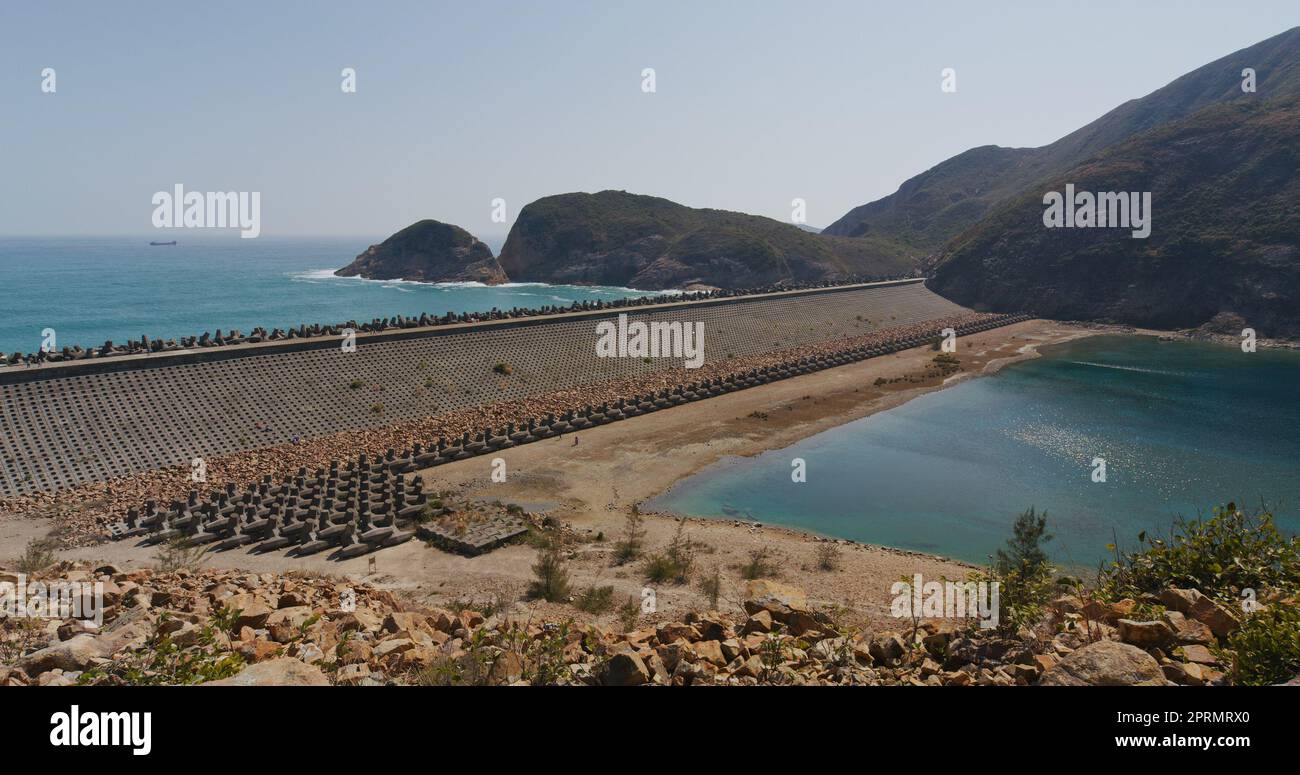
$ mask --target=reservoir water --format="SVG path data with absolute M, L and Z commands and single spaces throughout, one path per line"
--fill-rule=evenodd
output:
M 982 562 L 1009 537 L 1014 517 L 1031 506 L 1049 512 L 1050 552 L 1057 561 L 1073 566 L 1093 566 L 1110 555 L 1106 544 L 1133 547 L 1139 530 L 1166 532 L 1175 517 L 1209 516 L 1212 506 L 1232 501 L 1254 507 L 1264 500 L 1288 533 L 1300 529 L 1300 354 L 1288 351 L 1241 352 L 1239 348 L 1205 343 L 1161 342 L 1150 336 L 1096 336 L 1045 348 L 1040 358 L 1016 363 L 996 373 L 919 397 L 895 409 L 840 426 L 783 449 L 744 459 L 728 459 L 683 481 L 646 506 L 687 515 L 750 519 L 804 529 L 827 535 Z M 807 483 L 791 482 L 791 460 L 806 460 Z M 1106 482 L 1093 482 L 1094 459 L 1105 459 Z

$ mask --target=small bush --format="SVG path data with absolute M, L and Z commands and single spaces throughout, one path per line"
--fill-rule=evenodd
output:
M 645 533 L 643 526 L 643 519 L 635 505 L 626 517 L 623 537 L 614 544 L 614 560 L 616 565 L 622 565 L 640 556 L 643 548 Z
M 365 386 L 365 382 L 361 379 L 357 378 L 352 380 L 349 384 L 349 388 L 353 390 L 358 390 Z
M 493 367 L 493 371 L 498 374 L 504 376 L 508 376 L 513 373 L 513 369 L 510 364 L 503 362 L 499 362 Z
M 1040 514 L 1032 507 L 1019 516 L 1013 527 L 1013 537 L 1008 540 L 1004 549 L 999 549 L 993 562 L 986 572 L 976 574 L 972 580 L 999 583 L 1000 605 L 1000 629 L 1013 632 L 1023 625 L 1029 625 L 1039 620 L 1043 613 L 1043 608 L 1057 590 L 1047 556 L 1041 544 L 1053 537 L 1046 533 L 1047 512 Z
M 674 577 L 676 570 L 676 566 L 666 555 L 655 553 L 646 557 L 642 569 L 646 581 L 654 583 L 665 583 Z
M 1281 683 L 1300 675 L 1300 606 L 1278 603 L 1256 612 L 1247 617 L 1241 628 L 1228 637 L 1227 646 L 1234 653 L 1232 675 L 1234 683 L 1245 685 L 1265 685 Z
M 769 561 L 767 548 L 761 548 L 749 551 L 749 562 L 741 566 L 741 576 L 747 580 L 754 580 L 774 576 L 776 572 L 775 566 Z
M 716 565 L 709 575 L 705 576 L 700 582 L 700 591 L 708 598 L 710 609 L 717 610 L 722 584 L 720 569 Z
M 542 550 L 537 562 L 532 567 L 536 580 L 529 587 L 530 596 L 552 602 L 565 602 L 570 595 L 569 578 L 562 554 L 558 547 L 553 544 Z
M 1006 543 L 1006 548 L 997 550 L 995 563 L 998 571 L 1005 574 L 1014 571 L 1018 571 L 1026 575 L 1037 573 L 1047 566 L 1047 556 L 1040 543 L 1051 540 L 1052 536 L 1046 533 L 1047 512 L 1037 515 L 1035 508 L 1031 508 L 1019 516 L 1013 527 L 1013 537 Z
M 41 538 L 28 541 L 23 554 L 15 561 L 16 568 L 20 573 L 29 574 L 38 572 L 54 564 L 56 558 L 54 550 L 56 544 L 51 538 Z
M 198 568 L 209 551 L 209 546 L 192 544 L 189 539 L 183 536 L 178 536 L 162 544 L 154 557 L 156 568 L 162 572 L 172 572 L 180 570 L 192 570 Z
M 685 583 L 689 578 L 694 568 L 696 551 L 695 544 L 685 535 L 685 522 L 681 521 L 678 525 L 665 553 L 672 566 L 673 571 L 672 578 L 678 583 Z
M 635 626 L 639 617 L 641 607 L 639 602 L 635 597 L 629 596 L 619 608 L 618 615 L 620 624 L 624 632 L 632 630 Z
M 817 568 L 824 571 L 832 571 L 837 569 L 839 565 L 840 553 L 840 549 L 835 543 L 828 541 L 819 543 L 816 549 Z
M 594 615 L 602 614 L 613 609 L 614 605 L 614 588 L 610 586 L 593 586 L 578 595 L 574 603 L 578 609 Z

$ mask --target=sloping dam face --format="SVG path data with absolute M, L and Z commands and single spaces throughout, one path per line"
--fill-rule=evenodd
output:
M 338 338 L 311 339 L 49 365 L 40 368 L 0 368 L 0 497 L 59 489 L 233 452 L 409 420 L 683 366 L 683 358 L 597 357 L 598 324 L 627 313 L 629 321 L 704 323 L 704 362 L 758 355 L 961 314 L 969 311 L 936 295 L 914 280 L 658 305 L 357 335 L 355 352 L 343 352 Z

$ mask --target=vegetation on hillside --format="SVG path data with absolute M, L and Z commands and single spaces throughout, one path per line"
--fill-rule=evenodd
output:
M 1196 327 L 1223 313 L 1239 316 L 1263 336 L 1300 336 L 1300 201 L 1300 97 L 1283 100 L 1238 102 L 1214 107 L 1119 144 L 1097 158 L 1033 187 L 951 242 L 930 286 L 953 301 L 983 309 L 1025 312 L 1058 319 L 1108 320 L 1158 328 Z M 1068 182 L 1078 191 L 1151 192 L 1151 236 L 1135 240 L 1128 228 L 1046 228 L 1042 222 L 1044 192 L 1063 191 Z
M 859 275 L 885 276 L 906 272 L 914 267 L 920 255 L 882 239 L 848 239 L 824 236 L 773 219 L 730 211 L 690 208 L 665 199 L 616 191 L 573 193 L 542 198 L 523 207 L 502 251 L 500 262 L 513 281 L 579 282 L 629 286 L 648 289 L 678 287 L 694 282 L 723 287 L 755 286 L 784 281 L 813 281 Z
M 1165 123 L 1180 120 L 1212 105 L 1300 95 L 1300 28 L 1295 28 L 1198 68 L 1146 96 L 1123 103 L 1091 123 L 1046 146 L 1031 148 L 979 147 L 963 152 L 904 182 L 894 194 L 853 209 L 823 231 L 829 236 L 872 236 L 928 253 L 940 250 L 946 242 L 979 223 L 986 216 L 1027 189 L 1041 189 L 1037 182 L 1057 176 L 1112 146 Z M 1257 93 L 1242 93 L 1240 73 L 1248 66 L 1257 72 Z

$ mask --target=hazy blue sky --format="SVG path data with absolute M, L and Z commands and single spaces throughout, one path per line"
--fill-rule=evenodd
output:
M 1044 144 L 1196 67 L 1300 23 L 1296 0 L 1248 3 L 1100 2 L 641 2 L 212 2 L 5 2 L 0 5 L 0 234 L 150 233 L 151 195 L 178 182 L 193 190 L 261 191 L 263 234 L 384 235 L 425 216 L 457 223 L 484 237 L 507 231 L 490 220 L 490 200 L 504 197 L 511 221 L 522 205 L 548 193 L 615 188 L 664 196 L 689 205 L 741 210 L 789 220 L 791 198 L 807 199 L 809 224 L 826 225 L 852 207 L 890 193 L 905 179 L 971 146 Z M 340 92 L 341 69 L 358 68 L 358 93 Z M 940 92 L 940 70 L 957 69 L 957 94 Z M 57 71 L 57 94 L 41 93 L 41 69 Z M 641 92 L 643 67 L 656 68 L 657 93 Z

